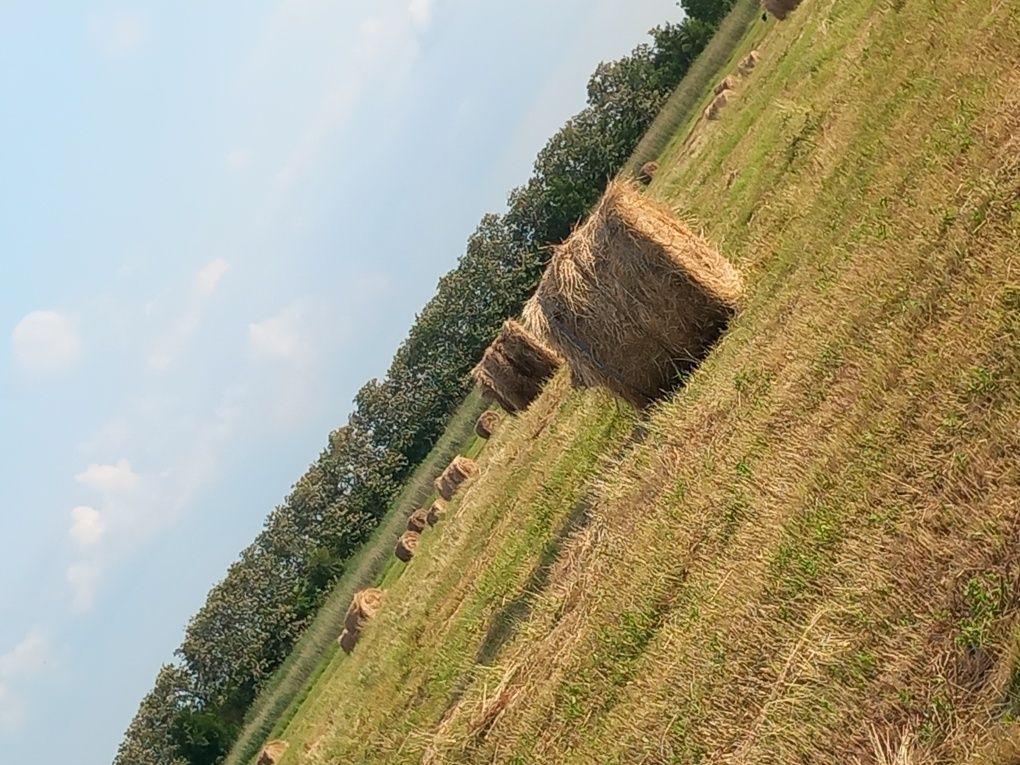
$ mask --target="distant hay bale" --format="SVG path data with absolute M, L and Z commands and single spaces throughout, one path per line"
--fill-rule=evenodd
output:
M 722 110 L 728 103 L 733 94 L 731 90 L 724 90 L 716 95 L 715 97 L 705 110 L 704 115 L 707 120 L 714 120 L 718 119 Z
M 725 91 L 732 90 L 736 87 L 737 82 L 735 77 L 733 75 L 729 75 L 717 84 L 713 91 L 715 95 L 719 95 Z
M 650 161 L 642 165 L 637 175 L 637 180 L 643 184 L 647 185 L 652 181 L 659 168 L 658 162 Z
M 424 509 L 417 509 L 409 518 L 407 524 L 407 530 L 420 533 L 424 530 L 427 524 L 427 511 Z
M 360 633 L 356 632 L 351 632 L 344 628 L 337 640 L 337 641 L 342 650 L 347 654 L 351 654 L 360 638 Z
M 738 70 L 741 75 L 747 75 L 755 68 L 760 60 L 760 54 L 755 50 L 751 50 L 748 54 L 740 63 L 738 66 Z
M 492 396 L 507 412 L 513 413 L 523 410 L 540 394 L 544 382 L 553 375 L 560 361 L 552 351 L 515 320 L 507 320 L 498 335 L 486 350 L 481 360 L 471 372 L 484 391 Z
M 282 757 L 289 745 L 285 740 L 275 740 L 268 743 L 263 749 L 257 761 L 257 765 L 276 765 Z
M 797 8 L 800 4 L 801 0 L 762 0 L 763 7 L 772 15 L 780 21 L 785 20 L 791 12 Z
M 501 418 L 497 412 L 491 410 L 487 410 L 481 414 L 476 422 L 475 428 L 475 432 L 478 437 L 485 439 L 489 439 L 499 426 Z
M 605 386 L 639 407 L 647 404 L 672 388 L 679 373 L 695 367 L 724 329 L 743 292 L 739 274 L 708 242 L 685 226 L 669 210 L 649 200 L 630 184 L 618 182 L 611 184 L 590 217 L 555 253 L 532 299 L 525 306 L 524 315 L 529 327 L 544 337 L 567 362 L 576 386 Z
M 395 555 L 401 562 L 408 563 L 414 555 L 420 540 L 420 534 L 412 531 L 406 531 L 398 540 L 395 550 Z
M 429 508 L 427 512 L 427 523 L 431 526 L 437 525 L 446 509 L 444 504 L 437 499 Z
M 446 501 L 450 501 L 463 483 L 477 471 L 476 463 L 471 459 L 458 455 L 453 460 L 443 472 L 435 481 L 435 487 L 439 496 Z
M 347 631 L 355 634 L 360 633 L 371 619 L 375 617 L 382 603 L 383 591 L 377 588 L 370 588 L 360 591 L 355 594 L 345 616 L 344 626 Z

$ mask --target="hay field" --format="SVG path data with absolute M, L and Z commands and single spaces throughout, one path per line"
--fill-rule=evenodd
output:
M 754 42 L 763 58 L 717 121 L 691 120 L 668 145 L 648 193 L 677 209 L 742 270 L 748 301 L 721 342 L 680 392 L 643 417 L 599 391 L 573 391 L 561 372 L 523 416 L 505 423 L 478 455 L 480 471 L 421 545 L 351 657 L 334 656 L 284 731 L 291 745 L 281 763 L 961 763 L 1008 765 L 1020 757 L 1020 233 L 1020 0 L 807 0 L 786 22 L 761 24 L 737 55 Z

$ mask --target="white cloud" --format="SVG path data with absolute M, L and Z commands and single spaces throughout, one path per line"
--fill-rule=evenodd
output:
M 67 567 L 66 574 L 66 581 L 70 585 L 72 596 L 72 608 L 76 611 L 82 612 L 90 610 L 94 603 L 98 588 L 99 580 L 99 570 L 97 565 L 93 563 L 75 563 Z
M 305 358 L 308 348 L 308 343 L 303 334 L 300 311 L 294 306 L 273 317 L 262 321 L 248 324 L 249 344 L 253 355 L 259 358 L 270 358 L 292 360 Z
M 410 0 L 408 7 L 408 13 L 413 24 L 419 28 L 423 28 L 427 26 L 431 20 L 432 12 L 431 0 Z
M 79 506 L 71 509 L 71 520 L 70 535 L 77 544 L 83 547 L 93 546 L 99 543 L 102 538 L 105 529 L 105 525 L 102 516 L 98 510 L 89 506 Z
M 17 729 L 24 722 L 26 711 L 24 703 L 13 687 L 13 682 L 31 677 L 47 666 L 52 652 L 49 638 L 40 630 L 36 628 L 29 631 L 23 639 L 11 649 L 0 656 L 0 731 L 9 732 Z
M 134 488 L 139 483 L 140 477 L 133 469 L 128 459 L 122 458 L 115 464 L 91 464 L 83 471 L 75 475 L 75 479 L 78 483 L 97 490 L 106 495 L 126 492 Z
M 146 27 L 141 17 L 130 14 L 119 14 L 93 20 L 91 27 L 92 37 L 95 44 L 103 54 L 111 58 L 121 58 L 135 53 L 143 47 L 146 37 Z
M 215 259 L 204 266 L 198 273 L 195 280 L 195 287 L 198 294 L 202 296 L 209 296 L 214 292 L 220 280 L 229 269 L 229 265 L 224 259 Z
M 80 355 L 81 346 L 74 320 L 63 314 L 55 311 L 33 311 L 21 319 L 12 332 L 12 347 L 16 362 L 25 370 L 34 374 L 52 374 L 64 371 L 72 366 Z
M 234 171 L 239 171 L 248 167 L 251 160 L 251 156 L 248 150 L 240 148 L 235 148 L 226 154 L 226 163 L 229 168 Z

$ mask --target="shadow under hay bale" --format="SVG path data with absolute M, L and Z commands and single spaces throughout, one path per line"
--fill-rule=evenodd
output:
M 740 275 L 707 241 L 690 230 L 667 209 L 645 198 L 633 185 L 620 182 L 612 184 L 590 217 L 564 244 L 558 247 L 532 299 L 524 307 L 525 320 L 568 362 L 575 385 L 606 387 L 637 406 L 643 406 L 672 389 L 679 374 L 693 368 L 707 353 L 725 327 L 743 293 Z
M 733 95 L 732 90 L 724 90 L 716 96 L 705 110 L 704 115 L 707 120 L 714 120 L 718 119 L 721 113 L 722 109 L 726 107 Z
M 760 55 L 756 50 L 752 50 L 748 54 L 740 63 L 738 66 L 738 70 L 741 75 L 747 75 L 755 68 L 760 60 Z
M 713 91 L 714 94 L 718 95 L 726 91 L 732 90 L 736 87 L 737 81 L 733 75 L 729 75 L 716 85 Z
M 427 522 L 430 526 L 434 526 L 438 524 L 446 510 L 445 506 L 442 502 L 437 500 L 429 508 L 427 512 Z
M 417 509 L 409 518 L 407 524 L 407 530 L 420 533 L 424 530 L 427 524 L 427 511 L 424 509 Z
M 507 412 L 514 413 L 523 410 L 539 395 L 546 380 L 554 374 L 560 361 L 552 351 L 516 321 L 508 320 L 504 324 L 498 336 L 486 350 L 480 362 L 471 372 L 484 391 L 492 396 Z
M 801 0 L 762 0 L 763 7 L 772 15 L 777 19 L 781 21 L 786 19 L 790 13 L 800 5 Z
M 476 422 L 475 428 L 475 432 L 478 437 L 485 439 L 489 439 L 499 426 L 501 418 L 497 412 L 491 410 L 487 410 L 481 414 Z
M 257 761 L 257 765 L 276 765 L 282 757 L 289 745 L 285 740 L 275 740 L 268 743 L 262 751 Z
M 443 472 L 435 481 L 435 487 L 440 497 L 446 501 L 450 501 L 463 483 L 475 473 L 477 469 L 476 463 L 471 459 L 458 455 L 453 460 Z
M 344 626 L 347 631 L 353 633 L 360 633 L 371 619 L 375 617 L 381 605 L 383 592 L 380 588 L 369 588 L 360 591 L 355 594 L 345 616 Z
M 404 563 L 408 563 L 414 555 L 420 540 L 420 534 L 412 531 L 406 531 L 398 540 L 394 553 L 397 558 Z
M 354 632 L 344 629 L 338 638 L 337 641 L 342 650 L 348 655 L 352 653 L 356 645 L 360 639 L 360 633 Z
M 659 168 L 658 162 L 650 161 L 642 165 L 637 175 L 637 180 L 645 185 L 649 184 L 653 179 Z

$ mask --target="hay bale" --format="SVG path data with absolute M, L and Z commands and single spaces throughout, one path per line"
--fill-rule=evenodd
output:
M 420 540 L 420 534 L 412 531 L 406 531 L 398 540 L 395 550 L 395 555 L 401 562 L 408 563 L 414 555 Z
M 756 67 L 760 60 L 760 55 L 756 50 L 752 50 L 740 63 L 738 66 L 738 70 L 740 74 L 745 76 L 751 72 Z
M 257 761 L 257 765 L 276 765 L 282 757 L 289 745 L 285 740 L 275 740 L 268 743 L 262 751 Z
M 382 602 L 383 590 L 376 588 L 370 588 L 360 591 L 355 594 L 345 616 L 344 625 L 347 631 L 353 633 L 360 633 L 368 622 L 377 614 Z
M 406 530 L 418 533 L 422 533 L 427 525 L 427 511 L 423 508 L 417 510 L 409 516 L 406 528 Z
M 504 324 L 498 336 L 486 350 L 479 364 L 472 370 L 472 374 L 483 390 L 493 397 L 507 412 L 514 413 L 524 409 L 540 394 L 544 382 L 555 373 L 561 360 L 537 338 L 516 321 L 508 320 Z
M 450 501 L 463 483 L 475 473 L 477 469 L 476 463 L 471 459 L 458 455 L 453 460 L 443 472 L 435 481 L 434 485 L 440 497 L 446 501 Z
M 649 200 L 630 183 L 612 183 L 590 217 L 562 246 L 558 247 L 534 295 L 524 308 L 525 320 L 568 362 L 575 385 L 605 386 L 632 403 L 643 406 L 671 389 L 680 373 L 695 367 L 723 331 L 742 294 L 742 281 L 736 270 L 705 240 L 686 227 L 669 210 Z
M 501 419 L 498 413 L 491 410 L 487 410 L 481 414 L 476 422 L 475 429 L 476 436 L 487 440 L 495 432 L 499 425 Z
M 360 639 L 360 632 L 351 632 L 345 628 L 341 633 L 337 640 L 338 643 L 342 650 L 348 655 L 352 653 L 357 643 Z
M 762 0 L 763 7 L 772 15 L 780 21 L 785 20 L 791 12 L 797 8 L 800 4 L 801 0 Z
M 715 97 L 706 109 L 704 113 L 705 119 L 712 120 L 718 119 L 722 110 L 728 103 L 733 94 L 731 90 L 725 90 L 716 95 Z
M 427 512 L 427 523 L 431 526 L 437 525 L 442 516 L 446 512 L 446 507 L 441 501 L 437 500 L 430 507 Z
M 646 185 L 652 181 L 659 168 L 658 162 L 650 161 L 642 165 L 637 176 L 638 181 Z
M 713 94 L 718 95 L 725 91 L 732 90 L 736 87 L 737 82 L 735 77 L 733 75 L 729 75 L 714 87 Z

